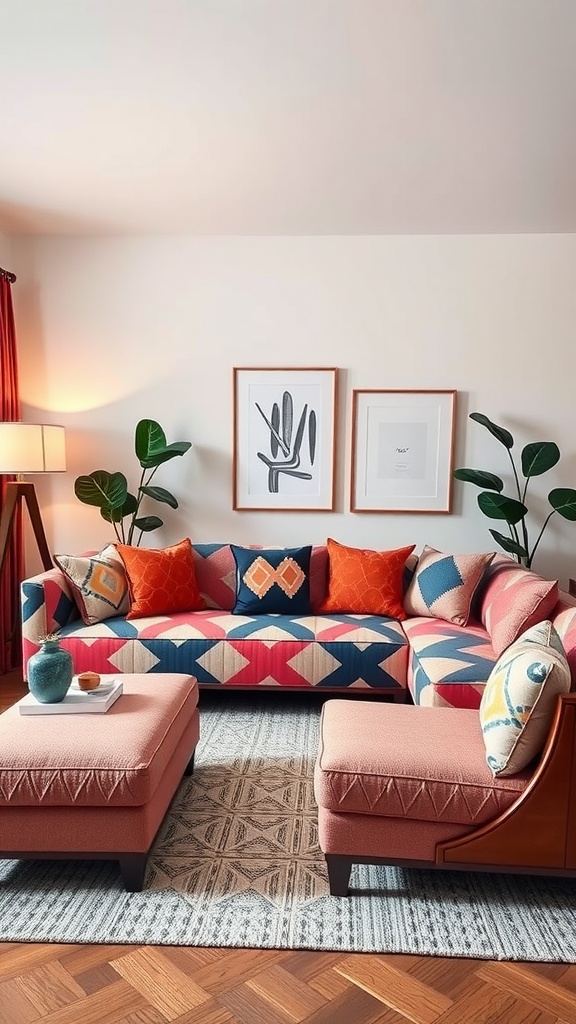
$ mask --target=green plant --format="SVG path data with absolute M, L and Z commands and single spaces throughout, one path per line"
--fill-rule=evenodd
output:
M 488 518 L 507 522 L 510 532 L 509 537 L 493 529 L 489 531 L 498 544 L 507 552 L 516 556 L 518 562 L 530 568 L 540 541 L 552 516 L 557 513 L 567 520 L 576 521 L 576 490 L 572 488 L 553 488 L 548 495 L 548 501 L 551 507 L 532 547 L 530 543 L 527 521 L 529 510 L 525 503 L 529 480 L 533 477 L 542 475 L 556 465 L 560 458 L 560 450 L 554 442 L 542 441 L 526 444 L 521 453 L 522 484 L 512 453 L 514 438 L 509 431 L 493 422 L 482 413 L 470 413 L 470 418 L 484 426 L 508 451 L 517 492 L 517 498 L 508 497 L 503 493 L 504 485 L 502 479 L 493 473 L 466 468 L 456 469 L 453 474 L 456 479 L 471 483 L 483 489 L 477 498 L 480 509 Z
M 138 421 L 135 432 L 135 453 L 142 470 L 136 494 L 129 493 L 127 479 L 122 472 L 109 473 L 105 470 L 96 470 L 88 475 L 79 476 L 75 481 L 74 490 L 77 497 L 83 503 L 98 507 L 102 518 L 112 524 L 118 540 L 123 543 L 133 544 L 135 531 L 141 531 L 134 546 L 139 546 L 144 533 L 152 532 L 163 525 L 163 520 L 154 515 L 140 516 L 140 506 L 145 496 L 175 509 L 179 506 L 176 499 L 167 489 L 149 485 L 159 466 L 177 456 L 183 455 L 191 446 L 191 442 L 180 441 L 167 445 L 165 433 L 158 422 L 148 419 Z M 126 528 L 125 519 L 129 522 Z

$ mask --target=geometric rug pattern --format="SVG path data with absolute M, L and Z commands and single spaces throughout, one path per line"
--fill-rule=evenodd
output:
M 576 962 L 576 888 L 570 880 L 526 876 L 422 871 L 366 866 L 353 868 L 350 898 L 330 897 L 324 863 L 317 845 L 316 816 L 312 783 L 321 702 L 316 694 L 218 692 L 201 694 L 201 738 L 197 749 L 194 775 L 182 782 L 156 840 L 142 893 L 125 893 L 115 862 L 35 861 L 0 861 L 0 941 L 114 943 L 409 953 L 493 959 Z

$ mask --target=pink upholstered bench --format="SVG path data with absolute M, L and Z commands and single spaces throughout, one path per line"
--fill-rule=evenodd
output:
M 118 859 L 127 891 L 141 891 L 148 852 L 183 775 L 192 773 L 194 752 L 199 736 L 198 691 L 195 678 L 184 674 L 133 675 L 114 676 L 123 680 L 124 693 L 105 714 L 21 716 L 17 705 L 0 715 L 0 858 L 52 858 Z
M 319 842 L 327 862 L 331 895 L 346 895 L 353 863 L 376 863 L 433 868 L 576 875 L 576 841 L 572 823 L 576 818 L 576 693 L 559 697 L 556 715 L 540 762 L 511 777 L 494 777 L 486 762 L 484 744 L 477 710 L 329 700 L 323 707 L 319 748 L 315 772 L 315 795 L 318 806 Z

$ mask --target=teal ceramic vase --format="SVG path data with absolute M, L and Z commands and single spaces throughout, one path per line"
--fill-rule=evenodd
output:
M 70 686 L 73 675 L 73 663 L 71 654 L 60 647 L 58 637 L 49 637 L 44 640 L 39 651 L 32 655 L 28 663 L 28 687 L 33 696 L 41 703 L 57 703 L 63 700 Z

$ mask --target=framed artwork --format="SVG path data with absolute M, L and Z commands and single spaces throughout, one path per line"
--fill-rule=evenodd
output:
M 412 512 L 451 513 L 455 410 L 457 392 L 453 390 L 364 390 L 354 389 L 352 408 L 351 512 Z
M 233 370 L 234 428 L 233 451 L 233 506 L 234 510 L 332 511 L 334 507 L 334 449 L 336 418 L 337 368 L 258 368 L 238 367 Z

